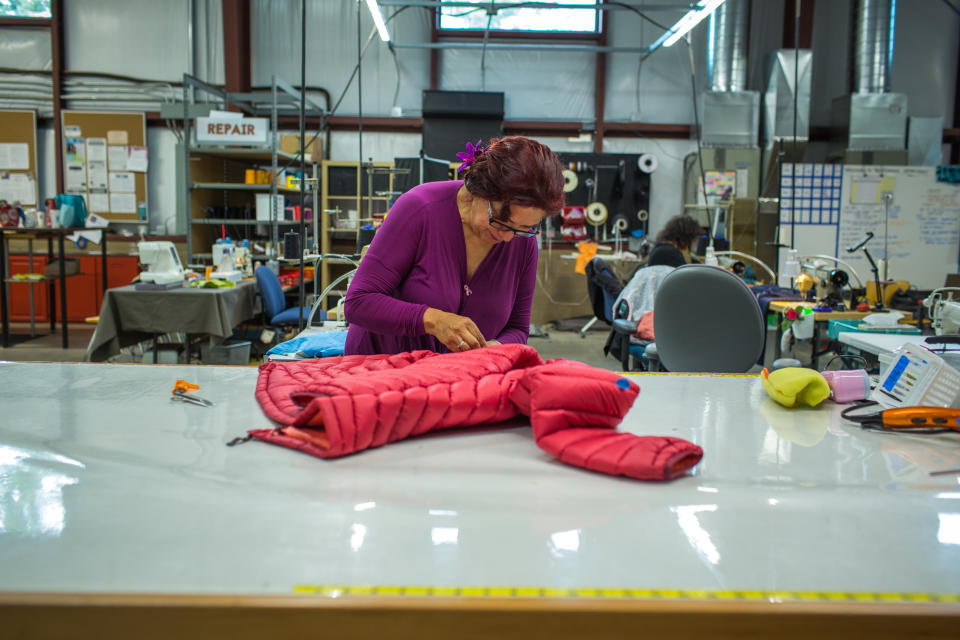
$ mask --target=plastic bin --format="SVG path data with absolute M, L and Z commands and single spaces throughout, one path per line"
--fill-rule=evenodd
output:
M 251 341 L 226 341 L 220 344 L 212 345 L 205 343 L 201 345 L 201 362 L 204 364 L 219 365 L 249 365 L 250 361 Z
M 837 340 L 839 332 L 892 333 L 910 335 L 919 335 L 921 332 L 919 328 L 911 325 L 900 325 L 897 327 L 877 327 L 861 328 L 862 320 L 838 320 L 832 319 L 828 321 L 828 336 L 832 339 Z

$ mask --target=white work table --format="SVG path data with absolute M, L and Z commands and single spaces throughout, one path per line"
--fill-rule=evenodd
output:
M 931 476 L 928 472 L 960 467 L 960 435 L 908 436 L 866 432 L 841 420 L 830 402 L 815 409 L 786 410 L 768 399 L 754 376 L 638 375 L 641 394 L 621 427 L 634 433 L 679 436 L 703 446 L 704 458 L 688 477 L 664 484 L 599 475 L 562 464 L 537 448 L 525 422 L 508 427 L 461 430 L 401 442 L 331 461 L 256 441 L 229 448 L 224 443 L 251 428 L 270 426 L 254 399 L 255 368 L 0 363 L 0 625 L 30 637 L 65 637 L 96 628 L 98 637 L 293 637 L 298 633 L 342 637 L 444 638 L 683 637 L 955 637 L 960 625 L 960 475 Z M 168 400 L 178 377 L 200 385 L 199 395 L 218 403 L 208 408 Z
M 839 332 L 836 341 L 874 355 L 888 355 L 905 344 L 916 344 L 929 347 L 924 341 L 925 336 L 913 334 L 908 334 L 860 332 Z

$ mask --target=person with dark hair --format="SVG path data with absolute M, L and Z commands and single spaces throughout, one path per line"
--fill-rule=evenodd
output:
M 463 180 L 426 183 L 415 187 L 398 198 L 373 240 L 348 289 L 343 306 L 349 326 L 344 354 L 387 354 L 424 349 L 436 352 L 459 352 L 499 343 L 527 343 L 537 267 L 537 235 L 542 218 L 558 213 L 564 204 L 562 166 L 557 156 L 546 146 L 522 136 L 495 138 L 486 146 L 468 143 L 466 152 L 458 154 Z
M 692 217 L 688 215 L 678 215 L 669 219 L 657 236 L 656 244 L 650 253 L 647 265 L 652 266 L 663 265 L 677 267 L 689 263 L 696 263 L 700 261 L 691 254 L 691 246 L 701 236 L 703 232 L 698 222 Z

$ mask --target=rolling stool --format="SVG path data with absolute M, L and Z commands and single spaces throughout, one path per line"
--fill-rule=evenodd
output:
M 793 358 L 779 358 L 772 363 L 770 371 L 775 371 L 779 369 L 791 367 L 802 367 L 802 363 L 798 360 Z

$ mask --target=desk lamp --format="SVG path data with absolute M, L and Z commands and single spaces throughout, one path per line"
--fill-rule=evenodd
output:
M 858 250 L 862 249 L 871 267 L 871 270 L 874 276 L 877 298 L 875 308 L 879 310 L 883 310 L 883 295 L 880 287 L 879 274 L 879 270 L 874 260 L 865 245 L 874 237 L 874 233 L 868 231 L 862 240 L 858 244 L 851 246 L 845 248 L 848 253 L 853 253 Z

